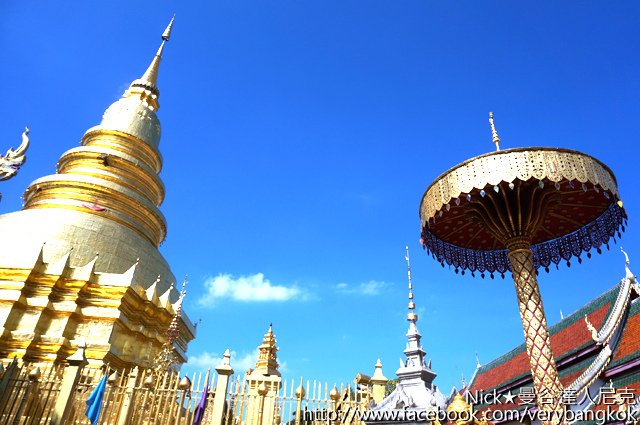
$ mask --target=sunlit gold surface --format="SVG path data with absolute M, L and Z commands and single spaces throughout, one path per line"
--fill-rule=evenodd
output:
M 492 423 L 484 419 L 484 415 L 474 414 L 474 410 L 472 406 L 467 403 L 464 397 L 459 393 L 457 393 L 447 408 L 447 414 L 448 422 L 457 425 L 490 425 Z M 475 419 L 477 415 L 479 419 Z M 437 420 L 435 423 L 439 423 Z
M 109 218 L 128 227 L 146 238 L 157 247 L 163 241 L 166 234 L 166 226 L 164 218 L 158 207 L 163 199 L 163 186 L 157 175 L 161 165 L 160 155 L 155 146 L 157 141 L 150 138 L 145 140 L 121 132 L 122 129 L 106 129 L 104 120 L 99 131 L 93 127 L 83 138 L 81 147 L 65 152 L 58 163 L 58 174 L 40 178 L 33 182 L 24 194 L 25 209 L 48 208 L 80 210 L 92 214 Z M 136 115 L 132 116 L 124 115 L 121 119 L 136 124 L 147 120 Z M 155 117 L 155 113 L 138 103 L 150 115 Z M 125 100 L 132 101 L 133 97 Z
M 160 274 L 158 292 L 165 292 L 175 279 L 166 261 L 157 249 L 139 234 L 107 218 L 86 212 L 51 208 L 20 211 L 0 216 L 0 231 L 4 235 L 10 235 L 19 230 L 21 237 L 13 240 L 11 244 L 0 244 L 0 265 L 4 269 L 32 269 L 42 248 L 46 262 L 55 263 L 70 252 L 69 261 L 72 266 L 77 267 L 87 264 L 99 253 L 96 263 L 96 271 L 112 273 L 122 273 L 129 269 L 140 257 L 140 262 L 136 272 L 136 280 L 146 287 L 150 286 Z M 175 291 L 174 301 L 178 299 Z
M 599 185 L 602 189 L 611 191 L 617 198 L 618 194 L 617 183 L 613 174 L 608 167 L 596 159 L 583 153 L 565 149 L 535 147 L 508 149 L 490 153 L 473 158 L 450 169 L 435 180 L 426 191 L 421 201 L 420 212 L 423 226 L 430 219 L 437 216 L 438 211 L 455 199 L 476 190 L 484 189 L 487 185 L 494 186 L 502 182 L 509 183 L 517 179 L 523 181 L 533 178 L 540 180 L 547 179 L 552 182 L 564 180 Z
M 81 146 L 67 151 L 60 157 L 56 174 L 36 179 L 24 193 L 24 210 L 0 216 L 0 234 L 4 235 L 0 249 L 0 357 L 18 356 L 30 361 L 63 361 L 82 341 L 87 343 L 86 355 L 92 365 L 108 362 L 115 367 L 149 366 L 165 340 L 165 332 L 174 314 L 178 293 L 171 285 L 176 281 L 167 263 L 157 248 L 166 236 L 166 222 L 158 207 L 164 199 L 164 187 L 158 175 L 163 164 L 159 151 L 160 125 L 157 115 L 159 90 L 156 85 L 162 49 L 170 34 L 171 23 L 163 35 L 162 44 L 144 75 L 133 82 L 122 98 L 107 108 L 100 124 L 88 130 L 82 138 Z M 179 363 L 186 361 L 186 349 L 196 330 L 183 311 L 175 344 Z
M 246 410 L 247 412 L 246 423 L 261 425 L 270 425 L 275 413 L 274 403 L 277 398 L 282 380 L 281 375 L 278 369 L 277 356 L 278 347 L 272 325 L 270 325 L 268 330 L 264 335 L 262 343 L 258 348 L 259 354 L 255 369 L 250 369 L 245 375 L 248 397 Z
M 174 313 L 175 290 L 158 290 L 158 282 L 144 283 L 139 279 L 150 271 L 134 261 L 127 269 L 116 272 L 99 271 L 109 268 L 109 263 L 98 264 L 101 256 L 94 256 L 85 263 L 78 263 L 81 256 L 73 256 L 74 252 L 83 253 L 80 249 L 71 251 L 57 258 L 52 258 L 53 251 L 43 247 L 32 260 L 31 266 L 19 268 L 0 268 L 0 354 L 0 358 L 18 356 L 30 361 L 53 361 L 65 359 L 81 341 L 88 344 L 87 353 L 90 363 L 101 364 L 104 360 L 116 367 L 130 367 L 134 365 L 149 365 L 164 341 L 164 333 Z M 177 342 L 177 351 L 184 362 L 187 343 L 194 337 L 193 324 L 183 315 L 180 338 Z M 18 261 L 24 261 L 19 252 L 11 252 Z M 7 251 L 0 253 L 0 258 L 11 257 Z M 0 223 L 6 222 L 6 216 L 1 216 Z
M 280 376 L 280 372 L 278 371 L 279 365 L 277 361 L 277 355 L 278 347 L 276 346 L 277 342 L 271 324 L 266 334 L 265 332 L 262 344 L 258 347 L 259 355 L 253 374 L 268 375 L 273 375 Z

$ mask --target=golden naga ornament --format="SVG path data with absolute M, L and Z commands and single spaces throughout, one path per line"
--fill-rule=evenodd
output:
M 28 136 L 29 132 L 29 128 L 25 126 L 25 130 L 22 134 L 22 141 L 17 149 L 10 148 L 4 156 L 0 156 L 0 181 L 7 180 L 13 177 L 17 174 L 19 167 L 23 165 L 26 160 L 26 152 L 30 144 L 30 140 Z

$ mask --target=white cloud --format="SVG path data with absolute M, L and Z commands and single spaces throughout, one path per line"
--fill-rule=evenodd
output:
M 340 283 L 335 286 L 335 290 L 340 293 L 345 294 L 357 294 L 361 295 L 372 296 L 380 294 L 383 289 L 389 286 L 386 282 L 373 280 L 369 280 L 371 281 L 361 283 L 357 285 L 350 285 L 346 283 Z
M 257 273 L 252 275 L 242 276 L 236 278 L 230 274 L 219 274 L 218 276 L 209 278 L 205 281 L 205 294 L 198 300 L 201 306 L 212 306 L 216 300 L 225 299 L 229 299 L 242 302 L 269 302 L 271 301 L 282 302 L 295 298 L 306 300 L 310 295 L 296 285 L 290 286 L 273 284 L 269 279 L 266 279 L 263 273 Z
M 234 370 L 234 374 L 238 375 L 242 375 L 249 369 L 254 369 L 259 356 L 259 351 L 256 347 L 256 350 L 249 352 L 241 352 L 240 354 L 235 351 L 230 352 L 231 356 L 230 361 L 231 366 Z M 221 361 L 224 355 L 205 351 L 200 354 L 191 356 L 189 357 L 187 365 L 196 368 L 204 369 L 205 368 L 215 368 Z M 278 359 L 279 366 L 278 370 L 282 373 L 287 372 L 287 362 Z
M 234 370 L 236 374 L 241 372 L 242 373 L 250 368 L 254 368 L 257 360 L 259 351 L 256 349 L 255 351 L 242 353 L 238 354 L 235 350 L 230 352 L 231 356 L 230 360 L 231 366 Z M 206 352 L 196 355 L 190 356 L 188 360 L 188 365 L 200 368 L 214 368 L 221 362 L 223 355 L 218 353 Z

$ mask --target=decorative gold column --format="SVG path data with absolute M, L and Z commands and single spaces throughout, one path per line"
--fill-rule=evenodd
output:
M 371 378 L 372 388 L 372 398 L 376 404 L 380 403 L 385 397 L 386 393 L 386 387 L 388 380 L 384 375 L 382 371 L 382 364 L 379 358 L 376 363 L 374 373 Z
M 526 346 L 538 405 L 542 410 L 557 412 L 553 420 L 548 423 L 558 424 L 562 409 L 559 398 L 562 388 L 558 375 L 554 357 L 552 351 L 550 338 L 547 328 L 547 323 L 533 263 L 533 254 L 530 248 L 530 242 L 525 238 L 514 238 L 505 243 L 509 250 L 508 257 L 512 267 L 512 271 L 525 338 Z M 553 399 L 553 403 L 547 403 L 543 400 L 550 397 Z

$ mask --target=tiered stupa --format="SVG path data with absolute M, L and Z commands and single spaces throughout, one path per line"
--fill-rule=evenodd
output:
M 406 255 L 409 296 L 407 320 L 409 324 L 406 347 L 404 351 L 407 360 L 400 360 L 400 367 L 396 372 L 399 381 L 393 391 L 372 410 L 431 410 L 444 409 L 447 404 L 447 399 L 433 383 L 436 373 L 431 369 L 431 365 L 425 361 L 425 352 L 421 344 L 421 335 L 416 325 L 418 318 L 415 308 L 408 247 L 406 247 Z
M 91 364 L 107 362 L 116 367 L 149 366 L 163 344 L 180 293 L 174 288 L 175 277 L 158 249 L 166 234 L 166 222 L 159 208 L 164 198 L 164 187 L 159 175 L 163 161 L 159 150 L 160 124 L 156 114 L 159 107 L 157 79 L 164 46 L 170 35 L 173 19 L 162 36 L 162 43 L 148 68 L 104 114 L 100 124 L 86 131 L 79 147 L 64 152 L 57 164 L 57 173 L 34 180 L 24 194 L 23 210 L 0 216 L 0 231 L 6 243 L 0 244 L 0 358 L 17 356 L 28 361 L 61 361 L 75 351 L 80 342 L 87 342 L 86 354 Z M 194 338 L 194 327 L 183 311 L 176 351 L 184 362 L 187 343 Z
M 271 323 L 267 331 L 264 336 L 262 343 L 258 348 L 259 352 L 257 361 L 254 369 L 249 369 L 244 376 L 247 383 L 248 402 L 246 412 L 246 424 L 271 425 L 272 419 L 277 413 L 277 404 L 276 402 L 280 388 L 282 379 L 278 368 L 277 355 L 278 347 L 272 324 Z

